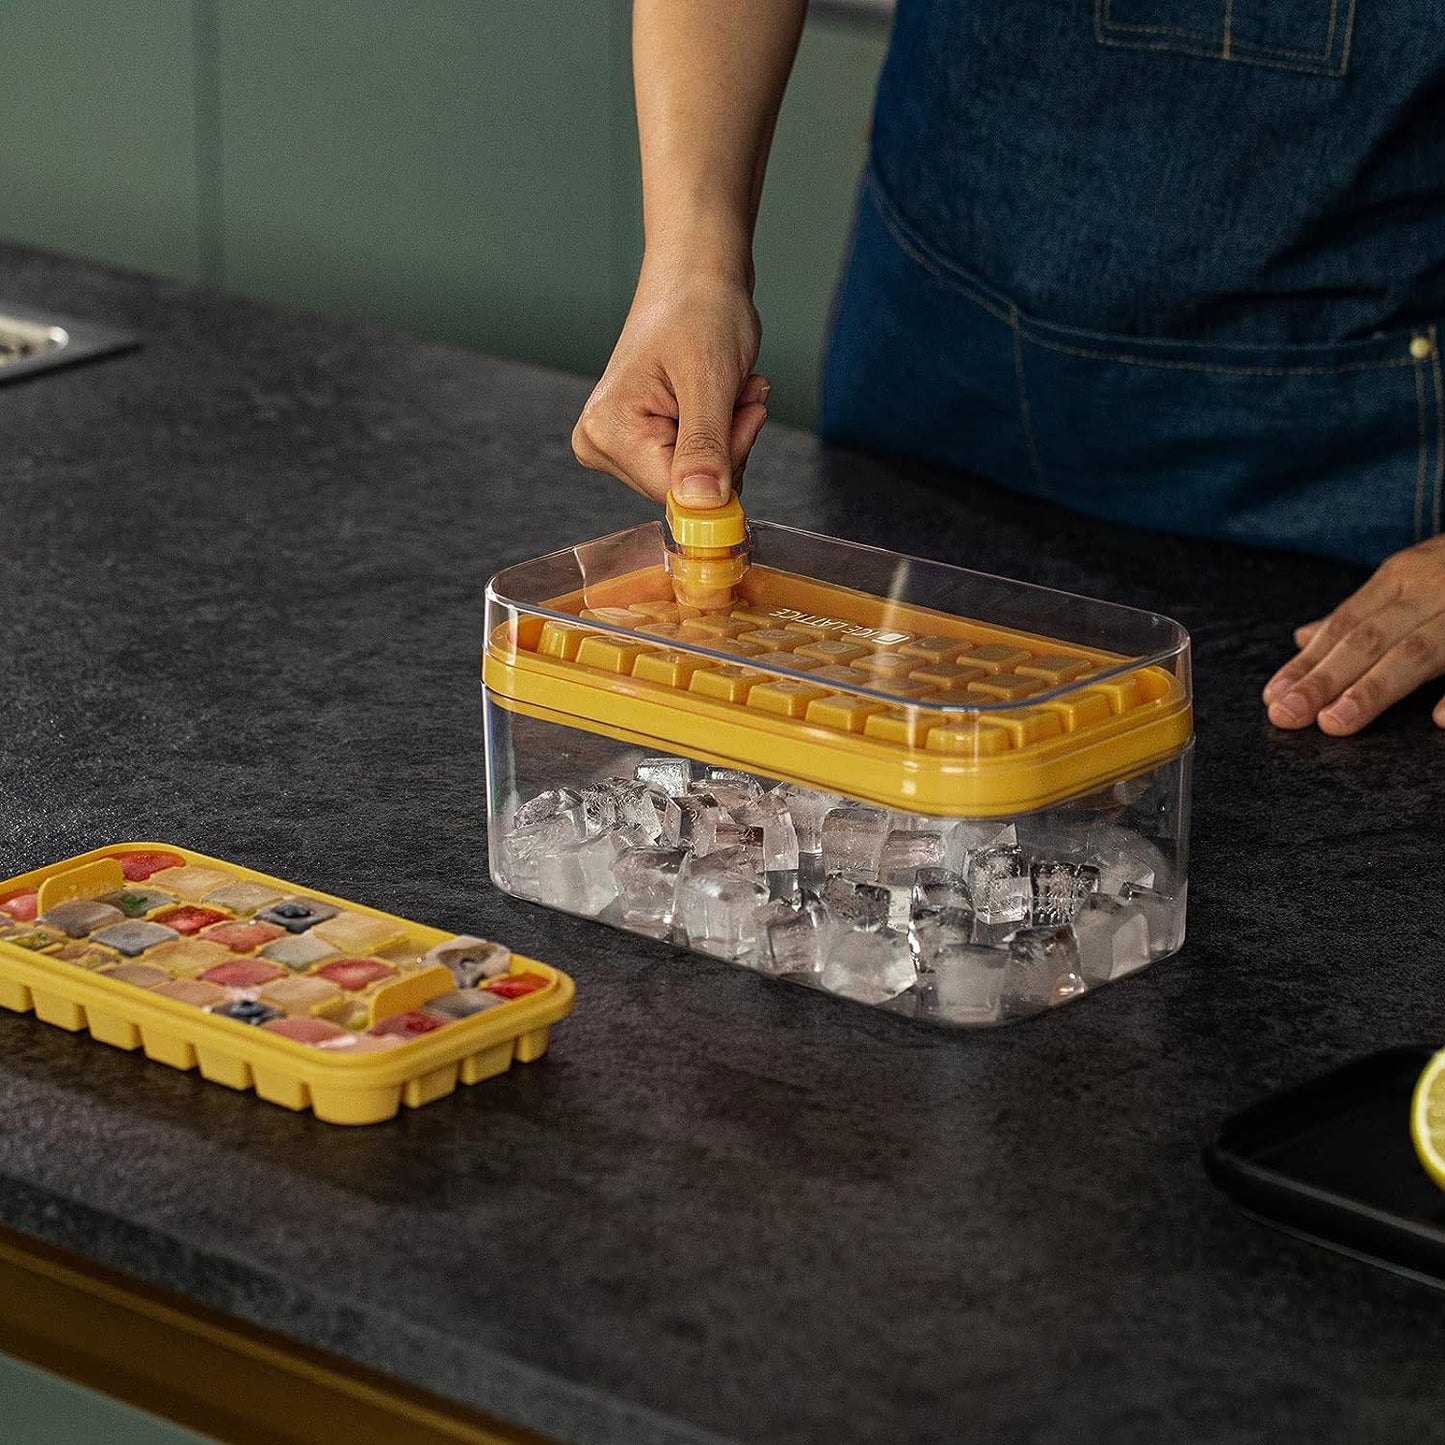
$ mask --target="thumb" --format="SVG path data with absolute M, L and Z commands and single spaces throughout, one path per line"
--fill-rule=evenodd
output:
M 679 381 L 675 392 L 678 404 L 678 429 L 670 473 L 670 486 L 681 502 L 694 507 L 719 507 L 728 501 L 733 486 L 730 448 L 734 406 L 738 389 L 735 382 L 726 381 L 721 374 L 700 373 Z

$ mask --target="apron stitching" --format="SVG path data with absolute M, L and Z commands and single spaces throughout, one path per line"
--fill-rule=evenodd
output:
M 1237 375 L 1278 376 L 1335 375 L 1348 372 L 1381 370 L 1414 364 L 1409 357 L 1389 359 L 1367 363 L 1350 363 L 1333 367 L 1268 367 L 1234 366 L 1138 357 L 1092 349 L 1072 347 L 1037 336 L 1029 336 L 1030 343 L 1065 354 L 1151 368 L 1176 369 Z
M 1414 515 L 1414 540 L 1418 542 L 1424 538 L 1424 506 L 1427 448 L 1425 392 L 1424 394 L 1423 363 L 1416 361 L 1415 366 L 1415 384 L 1417 399 L 1418 445 L 1417 485 Z
M 1025 338 L 1034 346 L 1087 359 L 1112 361 L 1135 366 L 1235 375 L 1277 376 L 1336 375 L 1349 372 L 1382 370 L 1415 364 L 1408 355 L 1328 367 L 1290 366 L 1275 367 L 1220 364 L 1151 358 L 1069 346 L 1033 333 Z M 951 267 L 946 269 L 915 241 L 905 223 L 897 216 L 878 176 L 869 168 L 867 189 L 881 221 L 902 251 L 929 274 L 1000 321 L 1023 329 L 1028 322 L 1014 305 L 1006 309 L 970 287 Z
M 1022 340 L 1016 307 L 1009 320 L 1013 335 L 1015 372 L 1019 396 L 1020 412 L 1034 474 L 1037 482 L 1044 494 L 1048 495 L 1049 491 L 1044 475 L 1031 421 L 1031 415 L 1026 388 L 1023 363 Z
M 1436 329 L 1433 325 L 1430 330 L 1432 366 L 1436 401 L 1436 417 L 1437 425 L 1434 487 L 1433 528 L 1435 535 L 1441 531 L 1442 482 L 1445 482 L 1445 400 L 1442 396 L 1442 378 Z
M 1340 77 L 1346 74 L 1348 47 L 1344 58 L 1337 64 L 1328 64 L 1323 60 L 1311 65 L 1278 59 L 1265 58 L 1263 52 L 1265 47 L 1252 47 L 1249 54 L 1236 52 L 1229 58 L 1235 63 L 1288 72 L 1329 77 Z M 1221 59 L 1219 49 L 1183 44 L 1168 40 L 1153 41 L 1125 39 L 1105 34 L 1097 42 L 1108 47 L 1141 50 L 1162 51 L 1216 60 Z
M 878 213 L 886 228 L 903 251 L 922 268 L 946 285 L 1005 323 L 1014 324 L 1008 312 L 977 293 L 958 278 L 946 272 L 917 246 L 895 218 L 890 202 L 875 179 L 869 188 L 876 200 Z
M 1104 41 L 1104 27 L 1117 31 L 1181 37 L 1203 44 L 1212 41 L 1213 37 L 1200 30 L 1185 26 L 1155 25 L 1119 21 L 1112 16 L 1112 0 L 1094 0 L 1096 38 Z M 1289 56 L 1321 63 L 1327 61 L 1333 49 L 1339 23 L 1339 0 L 1331 0 L 1325 45 L 1319 51 L 1303 47 L 1288 47 L 1245 42 L 1251 53 Z M 1237 58 L 1231 54 L 1232 45 L 1231 24 L 1233 0 L 1225 0 L 1223 53 L 1211 50 L 1204 53 L 1226 59 Z M 1355 0 L 1350 0 L 1350 19 L 1352 19 Z M 1345 59 L 1348 59 L 1348 38 Z
M 1344 41 L 1340 60 L 1338 73 L 1342 75 L 1346 73 L 1349 63 L 1353 37 L 1353 22 L 1357 0 L 1349 0 L 1345 24 Z

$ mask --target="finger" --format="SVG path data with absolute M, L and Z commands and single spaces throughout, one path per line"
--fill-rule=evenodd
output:
M 612 475 L 637 492 L 662 505 L 670 483 L 670 468 L 677 423 L 669 417 L 653 415 L 619 417 L 613 409 L 588 407 L 574 429 L 572 440 L 574 453 L 583 466 Z
M 756 402 L 766 403 L 771 391 L 771 382 L 764 376 L 754 372 L 745 381 L 736 398 L 735 407 L 739 407 Z
M 1272 706 L 1286 695 L 1346 636 L 1369 617 L 1400 595 L 1398 582 L 1381 568 L 1355 593 L 1319 623 L 1316 629 L 1302 646 L 1298 655 L 1279 670 L 1267 683 L 1263 692 L 1264 702 Z
M 734 474 L 741 470 L 767 418 L 767 408 L 759 402 L 739 406 L 734 413 L 730 438 L 730 457 Z
M 1319 718 L 1323 709 L 1343 704 L 1348 689 L 1357 689 L 1336 721 L 1339 731 L 1356 731 L 1404 693 L 1392 690 L 1396 676 L 1404 676 L 1400 664 L 1428 668 L 1434 661 L 1435 647 L 1424 625 L 1438 604 L 1411 597 L 1393 602 L 1362 619 L 1270 705 L 1271 720 L 1284 727 L 1305 726 Z M 1364 679 L 1398 649 L 1402 655 L 1366 687 Z M 1421 671 L 1410 687 L 1417 686 L 1434 672 Z
M 1302 625 L 1294 630 L 1293 639 L 1297 647 L 1303 649 L 1316 634 L 1323 624 L 1323 618 Z
M 1433 711 L 1432 718 L 1436 726 L 1445 729 L 1445 698 L 1443 698 Z
M 677 377 L 678 427 L 671 468 L 671 484 L 679 499 L 690 506 L 707 507 L 721 506 L 729 499 L 733 465 L 730 453 L 734 407 L 740 389 L 720 371 L 699 369 Z
M 1408 632 L 1388 649 L 1378 661 L 1344 689 L 1335 700 L 1318 713 L 1320 729 L 1331 735 L 1347 735 L 1359 731 L 1387 708 L 1426 682 L 1438 676 L 1445 667 L 1445 621 L 1438 617 Z

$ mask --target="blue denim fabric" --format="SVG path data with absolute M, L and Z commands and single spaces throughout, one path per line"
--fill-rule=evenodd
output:
M 820 429 L 825 437 L 953 465 L 1110 520 L 1334 556 L 1368 564 L 1441 529 L 1445 468 L 1445 399 L 1434 319 L 1445 311 L 1445 79 L 1445 19 L 1423 1 L 1271 0 L 902 0 L 876 108 L 872 154 L 838 297 L 825 372 Z

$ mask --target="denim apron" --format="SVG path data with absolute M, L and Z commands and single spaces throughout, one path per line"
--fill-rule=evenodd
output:
M 1109 520 L 1369 563 L 1441 530 L 1445 467 L 1445 400 L 1436 320 L 1445 314 L 1445 0 L 900 0 L 824 370 L 820 429 L 825 438 L 944 463 Z

